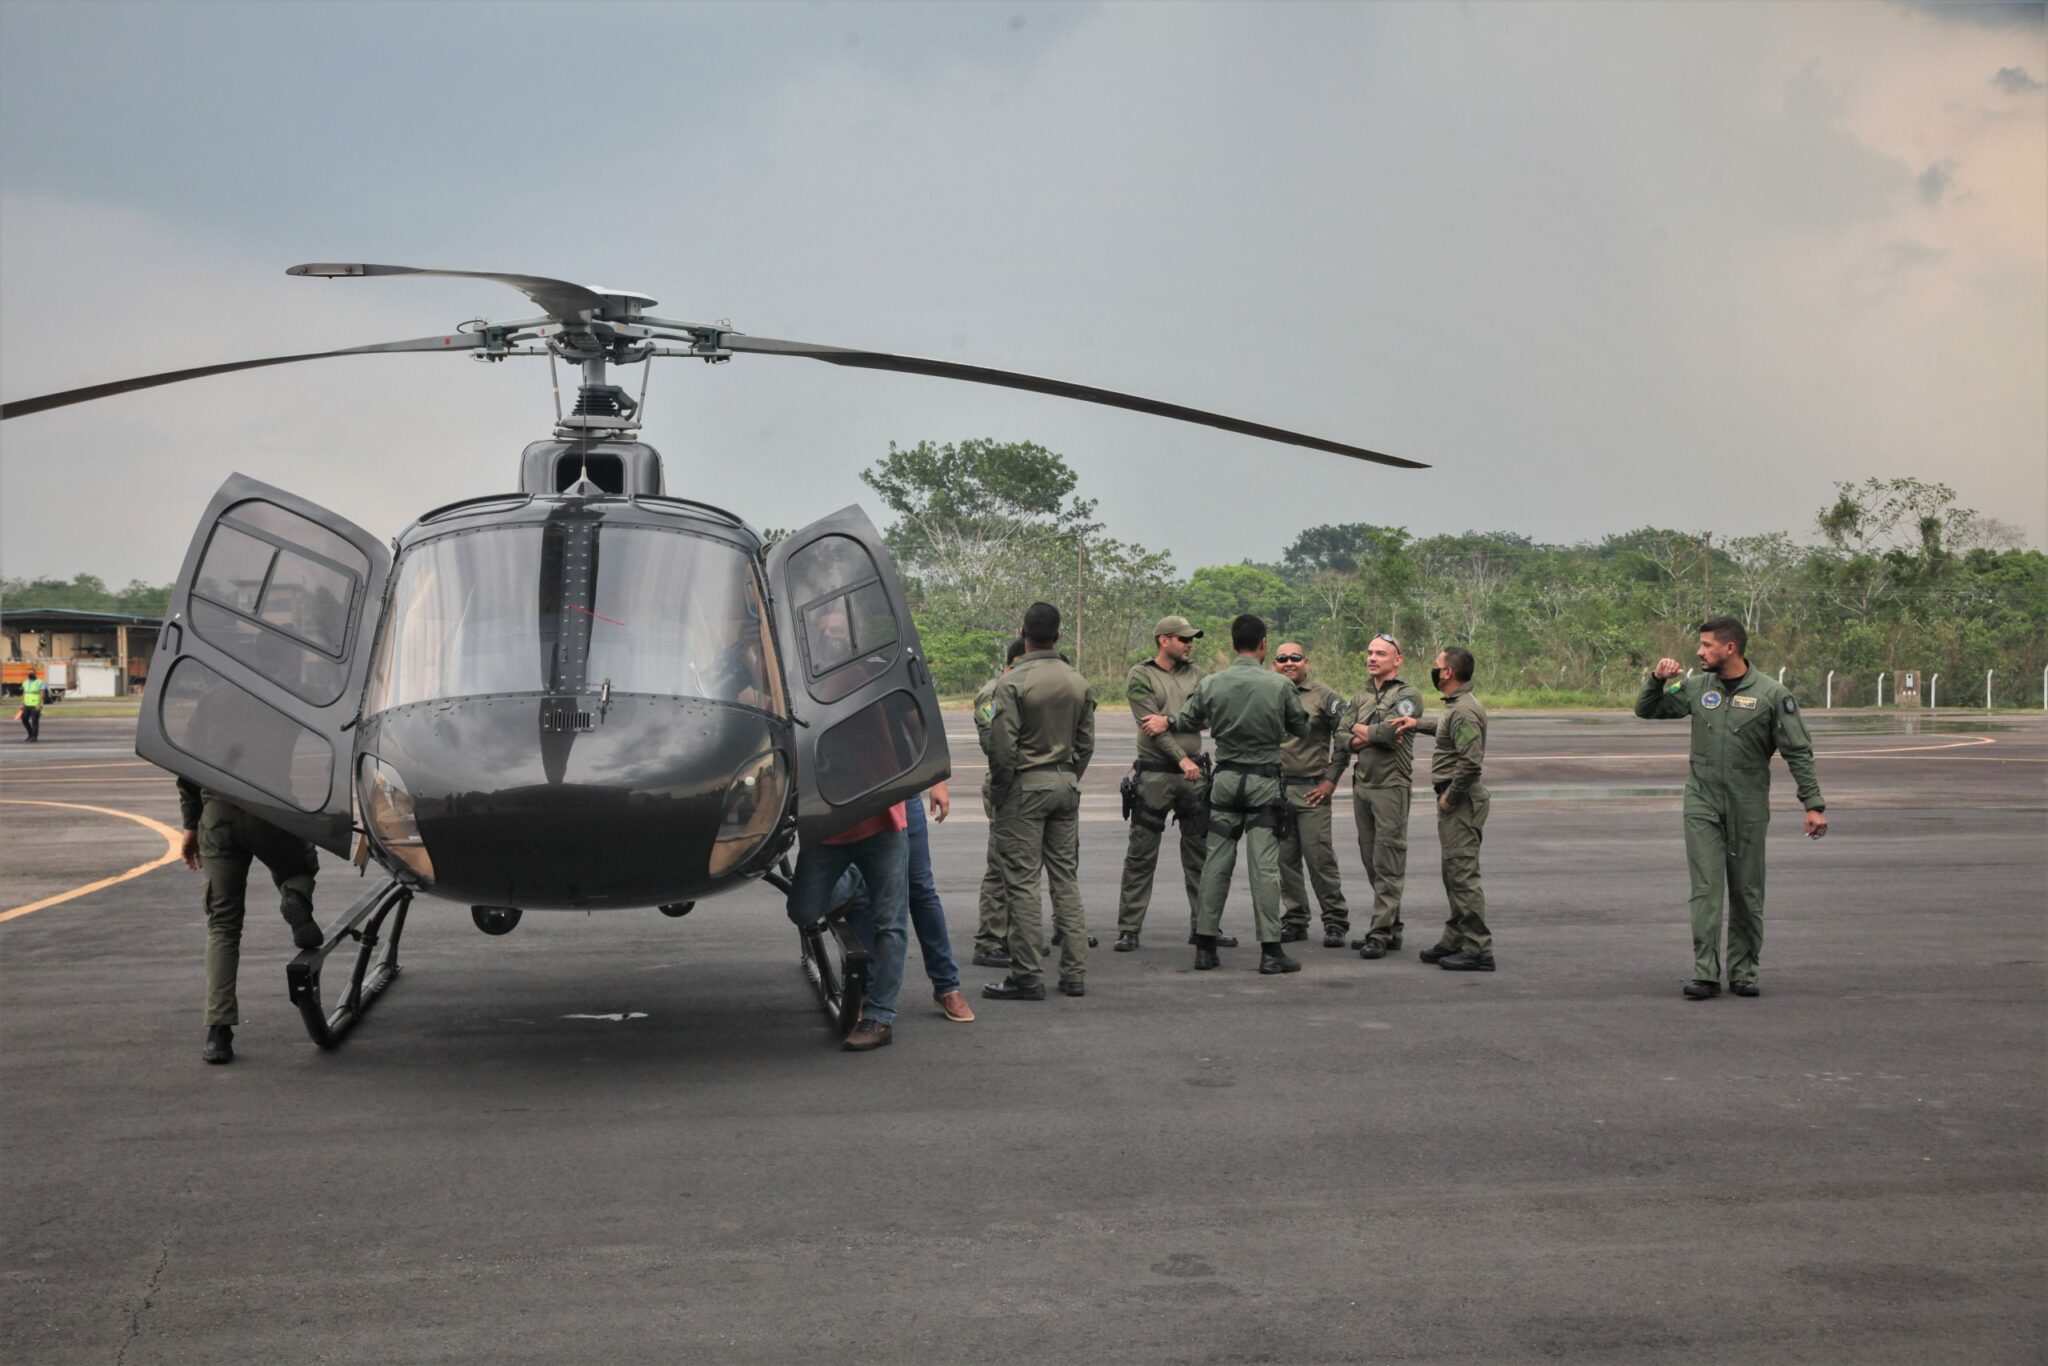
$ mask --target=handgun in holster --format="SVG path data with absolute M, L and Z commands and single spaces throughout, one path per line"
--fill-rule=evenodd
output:
M 1139 806 L 1139 791 L 1136 771 L 1126 773 L 1119 786 L 1121 801 L 1121 818 L 1128 823 Z

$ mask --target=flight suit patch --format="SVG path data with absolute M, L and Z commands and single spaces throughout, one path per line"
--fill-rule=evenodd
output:
M 1409 717 L 1415 714 L 1415 703 L 1410 699 L 1405 698 L 1396 703 L 1395 710 L 1400 717 Z
M 1718 691 L 1711 690 L 1702 694 L 1700 701 L 1703 707 L 1709 710 L 1716 709 L 1720 706 L 1723 700 L 1723 695 Z
M 1754 710 L 1758 704 L 1754 696 L 1736 696 L 1730 699 L 1732 706 L 1739 709 Z
M 1787 714 L 1796 714 L 1797 709 L 1794 699 L 1788 696 L 1783 701 L 1782 705 L 1783 711 Z

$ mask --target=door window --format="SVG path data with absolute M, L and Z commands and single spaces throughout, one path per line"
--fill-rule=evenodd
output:
M 347 679 L 347 645 L 356 602 L 371 567 L 359 549 L 319 525 L 275 505 L 255 499 L 237 504 L 220 518 L 208 542 L 191 589 L 190 624 L 203 639 L 311 705 L 325 706 L 337 701 Z
M 889 650 L 899 639 L 897 622 L 875 561 L 858 541 L 846 536 L 829 535 L 799 549 L 790 559 L 787 578 L 802 627 L 809 690 L 821 702 L 837 701 L 888 671 L 891 661 Z
M 903 776 L 924 758 L 929 732 L 915 696 L 899 689 L 886 695 L 826 731 L 817 743 L 818 791 L 825 801 L 841 807 Z

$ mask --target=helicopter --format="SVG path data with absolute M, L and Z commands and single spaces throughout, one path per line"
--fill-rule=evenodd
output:
M 402 927 L 416 895 L 464 903 L 483 932 L 507 934 L 527 911 L 656 907 L 679 918 L 703 898 L 760 880 L 788 893 L 792 843 L 825 838 L 921 793 L 951 774 L 939 701 L 903 587 L 880 531 L 853 505 L 770 544 L 735 513 L 667 491 L 662 456 L 639 438 L 639 399 L 609 380 L 609 368 L 674 357 L 721 365 L 740 355 L 775 356 L 995 385 L 1147 413 L 1381 464 L 1426 469 L 1414 460 L 1158 400 L 984 366 L 758 336 L 654 315 L 655 298 L 532 275 L 350 263 L 293 265 L 289 276 L 332 279 L 413 276 L 487 280 L 520 290 L 540 314 L 508 323 L 473 319 L 446 335 L 185 368 L 0 404 L 0 420 L 233 371 L 349 355 L 449 351 L 489 362 L 536 355 L 580 369 L 575 399 L 550 434 L 521 452 L 516 490 L 483 494 L 425 512 L 390 543 L 291 492 L 236 473 L 215 492 L 181 562 L 137 721 L 136 754 L 379 876 L 287 969 L 288 991 L 316 1045 L 333 1048 L 398 975 Z M 867 957 L 841 917 L 799 930 L 800 961 L 842 1036 L 858 1017 Z M 347 987 L 333 1010 L 322 1004 L 321 965 L 346 944 L 356 951 Z

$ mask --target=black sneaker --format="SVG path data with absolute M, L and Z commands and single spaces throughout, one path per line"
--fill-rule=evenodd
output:
M 1027 985 L 1021 984 L 1006 976 L 1001 982 L 985 984 L 981 993 L 985 999 L 1004 1000 L 1042 1001 L 1048 999 L 1044 984 Z
M 1721 993 L 1721 985 L 1716 981 L 1701 979 L 1694 979 L 1686 983 L 1682 990 L 1683 997 L 1690 1000 L 1702 1000 L 1716 998 Z
M 232 1028 L 228 1026 L 210 1026 L 207 1031 L 206 1039 L 202 1054 L 203 1061 L 209 1064 L 225 1064 L 233 1062 Z
M 974 965 L 996 968 L 1007 968 L 1013 965 L 1013 961 L 1004 950 L 977 950 L 971 960 Z
M 1113 950 L 1119 952 L 1129 952 L 1138 950 L 1140 946 L 1140 935 L 1136 932 L 1120 932 Z
M 1455 954 L 1445 955 L 1438 960 L 1437 965 L 1442 970 L 1490 972 L 1495 971 L 1495 961 L 1490 952 L 1461 952 Z
M 1459 950 L 1439 943 L 1419 952 L 1418 957 L 1424 964 L 1436 964 L 1442 959 L 1456 954 Z
M 1324 948 L 1345 948 L 1345 934 L 1343 929 L 1325 929 L 1322 942 Z

